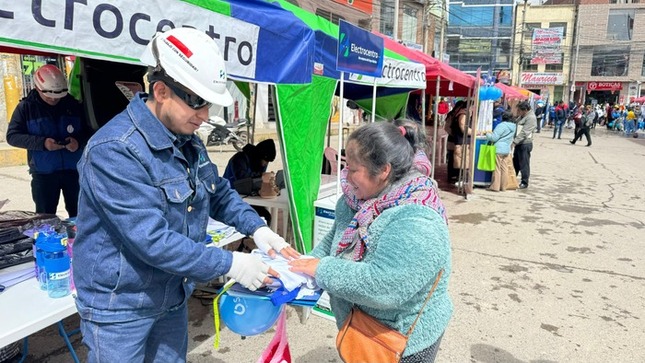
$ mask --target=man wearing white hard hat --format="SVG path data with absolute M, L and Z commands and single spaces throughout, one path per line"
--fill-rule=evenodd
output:
M 79 190 L 78 177 L 76 165 L 80 159 L 86 138 L 84 130 L 83 111 L 80 103 L 68 94 L 67 80 L 58 67 L 49 64 L 39 67 L 33 75 L 35 87 L 18 105 L 14 111 L 8 126 L 6 138 L 11 146 L 27 149 L 29 171 L 32 177 L 31 187 L 36 213 L 56 214 L 62 190 L 66 210 L 70 218 L 76 216 Z
M 141 60 L 149 67 L 149 93 L 136 95 L 124 111 L 113 118 L 92 137 L 79 164 L 81 190 L 73 264 L 83 342 L 89 349 L 88 362 L 185 362 L 187 347 L 187 303 L 196 282 L 205 282 L 224 275 L 253 290 L 270 281 L 278 274 L 257 258 L 248 254 L 205 247 L 206 225 L 209 216 L 253 237 L 259 248 L 273 256 L 277 251 L 289 259 L 299 254 L 279 236 L 270 230 L 256 212 L 231 189 L 227 180 L 220 177 L 203 144 L 193 133 L 207 119 L 209 104 L 230 105 L 233 99 L 226 88 L 226 72 L 223 57 L 214 41 L 204 33 L 191 28 L 180 28 L 157 34 L 149 44 Z

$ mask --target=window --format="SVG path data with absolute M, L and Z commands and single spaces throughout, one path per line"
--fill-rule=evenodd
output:
M 345 18 L 337 14 L 327 11 L 323 9 L 316 9 L 316 15 L 317 15 L 335 24 L 339 24 L 340 19 L 344 20 Z
M 593 52 L 591 76 L 628 76 L 628 71 L 630 52 L 630 46 L 624 46 L 620 47 L 612 46 L 595 46 Z
M 562 36 L 563 38 L 566 37 L 567 25 L 569 25 L 565 22 L 550 22 L 549 24 L 549 28 L 563 28 L 563 32 Z
M 401 39 L 405 42 L 413 43 L 417 43 L 417 16 L 418 11 L 417 9 L 407 5 L 404 5 L 403 8 L 402 31 Z
M 379 31 L 383 34 L 392 37 L 393 35 L 394 11 L 394 0 L 383 0 L 381 3 L 381 15 L 380 13 L 381 18 L 380 22 Z
M 641 76 L 645 76 L 645 56 L 643 59 L 641 74 Z
M 552 100 L 562 100 L 563 98 L 563 94 L 564 86 L 554 86 L 553 91 L 553 95 Z
M 632 38 L 634 21 L 635 14 L 635 10 L 623 9 L 610 9 L 609 12 L 607 30 L 607 40 L 631 40 Z
M 524 37 L 527 38 L 531 39 L 533 36 L 533 29 L 537 28 L 541 28 L 541 23 L 525 23 Z
M 489 26 L 493 26 L 494 7 L 490 6 L 468 6 L 461 3 L 452 4 L 451 2 L 449 10 L 449 23 L 451 26 L 474 27 Z
M 529 64 L 526 60 L 522 67 L 522 70 L 525 71 L 530 71 L 537 72 L 538 70 L 538 65 L 536 64 Z
M 563 69 L 563 65 L 561 64 L 546 64 L 545 66 L 545 70 L 546 72 L 553 71 L 562 71 Z

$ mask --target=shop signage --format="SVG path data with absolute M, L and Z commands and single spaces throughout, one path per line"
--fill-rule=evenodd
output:
M 382 73 L 383 67 L 384 39 L 367 31 L 342 20 L 339 23 L 338 48 L 336 66 L 337 70 L 356 73 L 369 76 L 380 77 Z
M 622 90 L 622 83 L 620 82 L 588 82 L 587 85 L 587 90 L 590 91 L 617 91 Z
M 521 75 L 522 80 L 521 85 L 563 85 L 563 73 L 554 73 L 532 72 L 523 72 Z
M 393 87 L 419 89 L 426 89 L 426 80 L 425 65 L 418 63 L 403 61 L 387 57 L 383 59 L 382 77 L 376 79 L 376 85 L 386 85 L 389 87 Z M 370 85 L 374 85 L 374 77 L 349 72 L 345 74 L 345 79 L 353 83 L 357 83 Z

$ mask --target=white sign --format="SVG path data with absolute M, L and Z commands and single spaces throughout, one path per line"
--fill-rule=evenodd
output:
M 561 47 L 564 31 L 564 27 L 557 27 L 555 28 L 536 28 L 533 30 L 532 43 L 532 53 L 531 64 L 562 64 L 562 52 Z
M 395 88 L 401 88 L 426 89 L 426 80 L 425 65 L 418 63 L 403 61 L 387 57 L 384 57 L 383 64 L 382 78 L 377 78 L 376 82 L 377 86 L 385 86 Z M 374 85 L 374 77 L 362 75 L 354 73 L 349 73 L 348 77 L 348 81 L 354 83 Z
M 225 58 L 229 75 L 250 78 L 255 78 L 257 43 L 260 30 L 258 26 L 180 1 L 146 1 L 143 7 L 139 1 L 89 1 L 76 0 L 58 1 L 47 0 L 35 1 L 20 0 L 16 1 L 2 0 L 0 6 L 0 42 L 15 47 L 33 49 L 50 48 L 52 52 L 71 54 L 138 64 L 146 45 L 155 33 L 177 27 L 191 27 L 202 30 L 216 41 Z
M 531 72 L 522 72 L 521 75 L 521 84 L 524 85 L 563 85 L 563 73 L 553 73 Z

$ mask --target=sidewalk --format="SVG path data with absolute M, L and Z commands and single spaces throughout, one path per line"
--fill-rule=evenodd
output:
M 495 193 L 477 187 L 467 201 L 452 190 L 441 192 L 449 217 L 453 252 L 450 291 L 455 307 L 455 313 L 443 339 L 436 363 L 484 362 L 488 363 L 571 362 L 575 363 L 644 362 L 645 357 L 643 321 L 645 317 L 645 206 L 645 137 L 637 139 L 626 138 L 599 128 L 592 131 L 593 147 L 570 146 L 571 130 L 564 130 L 562 140 L 551 140 L 552 132 L 547 128 L 535 138 L 532 156 L 530 187 L 526 190 Z M 213 348 L 213 318 L 210 303 L 193 298 L 190 300 L 188 361 L 193 362 L 254 362 L 272 337 L 273 331 L 243 340 L 224 328 L 219 351 Z M 305 324 L 300 324 L 298 312 L 289 308 L 288 334 L 293 362 L 340 362 L 335 350 L 336 325 L 332 322 L 313 315 Z M 69 355 L 55 329 L 50 327 L 31 337 L 29 362 L 69 362 Z M 0 191 L 0 199 L 23 198 L 26 202 L 12 204 L 14 208 L 32 208 L 29 192 L 29 177 L 24 166 L 0 168 L 3 187 Z M 72 339 L 80 357 L 86 357 L 78 335 Z M 223 159 L 234 152 L 225 150 L 211 153 Z M 78 317 L 65 320 L 69 326 L 78 326 Z

